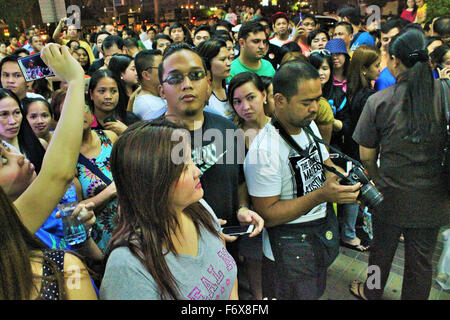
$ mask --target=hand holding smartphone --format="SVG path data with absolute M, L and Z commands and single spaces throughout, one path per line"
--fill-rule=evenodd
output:
M 51 69 L 45 64 L 41 57 L 40 53 L 24 57 L 18 59 L 18 63 L 26 82 L 28 82 L 44 78 L 51 77 L 55 75 Z
M 253 232 L 254 226 L 253 224 L 249 224 L 251 225 L 239 226 L 231 226 L 222 228 L 222 232 L 227 235 L 232 236 L 238 236 L 246 234 L 249 234 Z

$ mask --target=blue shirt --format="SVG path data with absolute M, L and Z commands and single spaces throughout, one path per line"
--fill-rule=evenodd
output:
M 58 218 L 55 216 L 58 211 L 58 208 L 55 208 L 49 217 L 42 226 L 35 234 L 46 246 L 53 249 L 66 250 L 72 250 L 72 248 L 69 244 L 65 242 L 63 228 L 62 223 L 62 219 Z M 61 200 L 59 204 L 63 204 L 77 201 L 77 196 L 75 187 L 73 183 L 72 183 Z
M 390 72 L 388 68 L 386 66 L 381 72 L 378 79 L 375 83 L 375 89 L 376 91 L 380 91 L 396 83 L 396 79 L 395 78 Z

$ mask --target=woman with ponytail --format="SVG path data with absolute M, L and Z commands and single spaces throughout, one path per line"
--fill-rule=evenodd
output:
M 446 138 L 444 109 L 441 97 L 444 89 L 449 96 L 449 87 L 442 87 L 440 81 L 434 79 L 427 52 L 425 36 L 420 30 L 409 29 L 396 36 L 389 45 L 388 68 L 397 80 L 396 84 L 371 96 L 365 106 L 352 138 L 360 145 L 360 158 L 369 174 L 384 197 L 384 201 L 372 211 L 373 234 L 374 236 L 369 257 L 368 279 L 363 283 L 355 281 L 351 284 L 350 291 L 360 299 L 380 299 L 383 293 L 397 247 L 400 234 L 403 233 L 405 244 L 405 265 L 401 298 L 407 300 L 426 300 L 430 294 L 432 279 L 432 258 L 440 228 L 448 223 L 450 205 L 441 168 L 441 162 Z M 377 149 L 380 153 L 380 167 L 377 167 Z

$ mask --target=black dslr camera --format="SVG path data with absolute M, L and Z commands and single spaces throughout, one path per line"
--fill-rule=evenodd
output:
M 379 205 L 384 199 L 382 194 L 378 190 L 375 186 L 370 180 L 365 170 L 360 166 L 354 166 L 350 171 L 347 177 L 343 178 L 340 183 L 342 185 L 354 185 L 358 183 L 361 183 L 360 193 L 358 199 L 370 208 L 373 208 Z

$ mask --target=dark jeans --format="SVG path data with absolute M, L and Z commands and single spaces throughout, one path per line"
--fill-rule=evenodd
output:
M 427 300 L 431 289 L 432 279 L 432 258 L 438 237 L 439 227 L 433 228 L 404 228 L 384 223 L 373 214 L 372 219 L 374 238 L 371 247 L 369 257 L 369 268 L 378 266 L 380 271 L 379 288 L 374 287 L 377 275 L 368 271 L 368 278 L 365 284 L 364 293 L 368 299 L 381 299 L 390 271 L 393 259 L 397 249 L 400 235 L 403 233 L 405 241 L 405 261 L 401 299 L 404 300 Z

